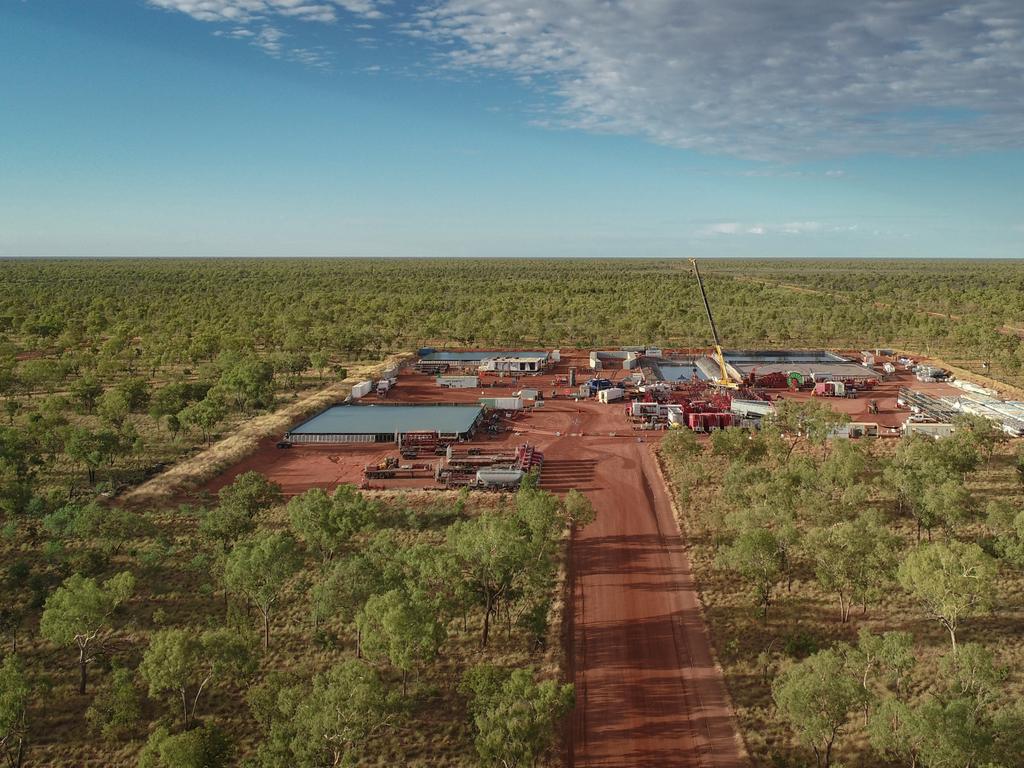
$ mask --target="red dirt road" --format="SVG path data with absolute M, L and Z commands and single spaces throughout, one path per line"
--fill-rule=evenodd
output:
M 575 487 L 587 493 L 598 512 L 597 521 L 576 536 L 570 549 L 569 575 L 572 593 L 569 664 L 576 686 L 577 704 L 568 733 L 568 766 L 618 766 L 634 768 L 721 768 L 745 765 L 721 671 L 715 666 L 690 567 L 672 511 L 649 444 L 637 442 L 636 438 L 571 436 L 558 439 L 546 447 L 543 486 L 555 491 Z M 573 414 L 570 431 L 593 435 L 622 427 L 608 408 L 585 403 L 580 414 Z

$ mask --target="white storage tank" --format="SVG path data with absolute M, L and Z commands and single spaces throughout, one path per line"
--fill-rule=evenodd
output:
M 524 471 L 514 468 L 488 468 L 478 470 L 476 474 L 476 482 L 478 486 L 497 488 L 501 487 L 506 488 L 518 487 L 521 483 L 524 475 Z

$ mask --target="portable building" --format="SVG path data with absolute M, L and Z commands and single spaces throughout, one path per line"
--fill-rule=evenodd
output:
M 622 399 L 624 395 L 624 389 L 616 387 L 612 387 L 598 391 L 598 400 L 603 403 L 609 403 Z
M 479 379 L 477 376 L 468 375 L 464 376 L 441 376 L 437 377 L 436 382 L 439 387 L 452 389 L 475 388 L 479 386 Z
M 924 422 L 907 421 L 903 426 L 903 435 L 910 435 L 919 434 L 937 438 L 946 437 L 953 434 L 955 430 L 955 425 L 948 423 Z
M 484 407 L 493 410 L 518 411 L 523 409 L 523 399 L 520 397 L 504 397 L 486 398 L 479 398 L 479 403 Z
M 511 355 L 496 357 L 484 361 L 479 370 L 483 372 L 504 373 L 522 373 L 535 374 L 543 371 L 548 361 L 547 353 L 536 355 Z

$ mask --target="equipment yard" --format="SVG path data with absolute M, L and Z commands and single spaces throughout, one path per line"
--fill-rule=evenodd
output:
M 331 488 L 346 483 L 382 488 L 444 488 L 433 473 L 420 477 L 398 477 L 367 483 L 363 469 L 400 455 L 395 434 L 435 434 L 434 443 L 449 441 L 461 449 L 478 451 L 483 455 L 509 453 L 526 442 L 542 451 L 562 437 L 574 440 L 587 436 L 601 436 L 620 441 L 657 440 L 658 430 L 636 429 L 644 420 L 626 416 L 624 402 L 602 403 L 595 397 L 580 397 L 579 390 L 585 380 L 607 382 L 609 391 L 631 387 L 635 370 L 609 368 L 593 371 L 590 351 L 561 352 L 559 362 L 550 364 L 542 373 L 499 376 L 480 374 L 477 387 L 454 387 L 437 383 L 447 377 L 418 372 L 416 363 L 400 370 L 386 393 L 368 393 L 355 405 L 333 407 L 289 429 L 288 449 L 279 448 L 280 439 L 264 439 L 256 452 L 205 486 L 204 491 L 215 492 L 245 471 L 256 470 L 282 486 L 287 497 L 314 487 Z M 920 382 L 908 369 L 882 375 L 830 353 L 788 353 L 793 365 L 833 365 L 847 377 L 876 375 L 878 380 L 855 397 L 822 398 L 834 410 L 848 415 L 853 423 L 877 425 L 877 436 L 896 436 L 913 413 L 897 404 L 901 387 L 936 398 L 963 397 L 964 392 L 945 382 Z M 694 357 L 659 351 L 660 356 L 636 371 L 652 372 L 647 392 L 631 391 L 632 403 L 662 403 L 662 421 L 655 426 L 668 427 L 667 409 L 673 402 L 696 401 L 712 377 L 699 371 L 696 384 L 691 384 Z M 813 387 L 788 388 L 783 374 L 780 388 L 757 387 L 758 397 L 769 403 L 784 400 L 804 401 L 817 397 Z M 474 428 L 482 402 L 499 398 L 512 404 L 526 387 L 536 391 L 538 400 L 526 400 L 522 410 L 485 409 L 492 415 Z M 447 458 L 421 450 L 416 461 L 443 465 Z M 462 352 L 444 357 L 479 361 L 479 353 Z M 749 352 L 734 356 L 726 351 L 726 362 L 753 357 Z M 728 412 L 730 407 L 721 405 L 704 410 Z M 551 467 L 543 472 L 542 483 L 547 486 Z M 784 358 L 764 353 L 762 360 Z

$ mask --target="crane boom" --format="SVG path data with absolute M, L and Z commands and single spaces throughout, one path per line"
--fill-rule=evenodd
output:
M 720 379 L 715 383 L 724 388 L 736 389 L 738 385 L 729 378 L 719 335 L 706 292 L 695 257 L 688 259 L 693 268 L 697 281 L 703 303 L 711 328 L 720 370 Z

